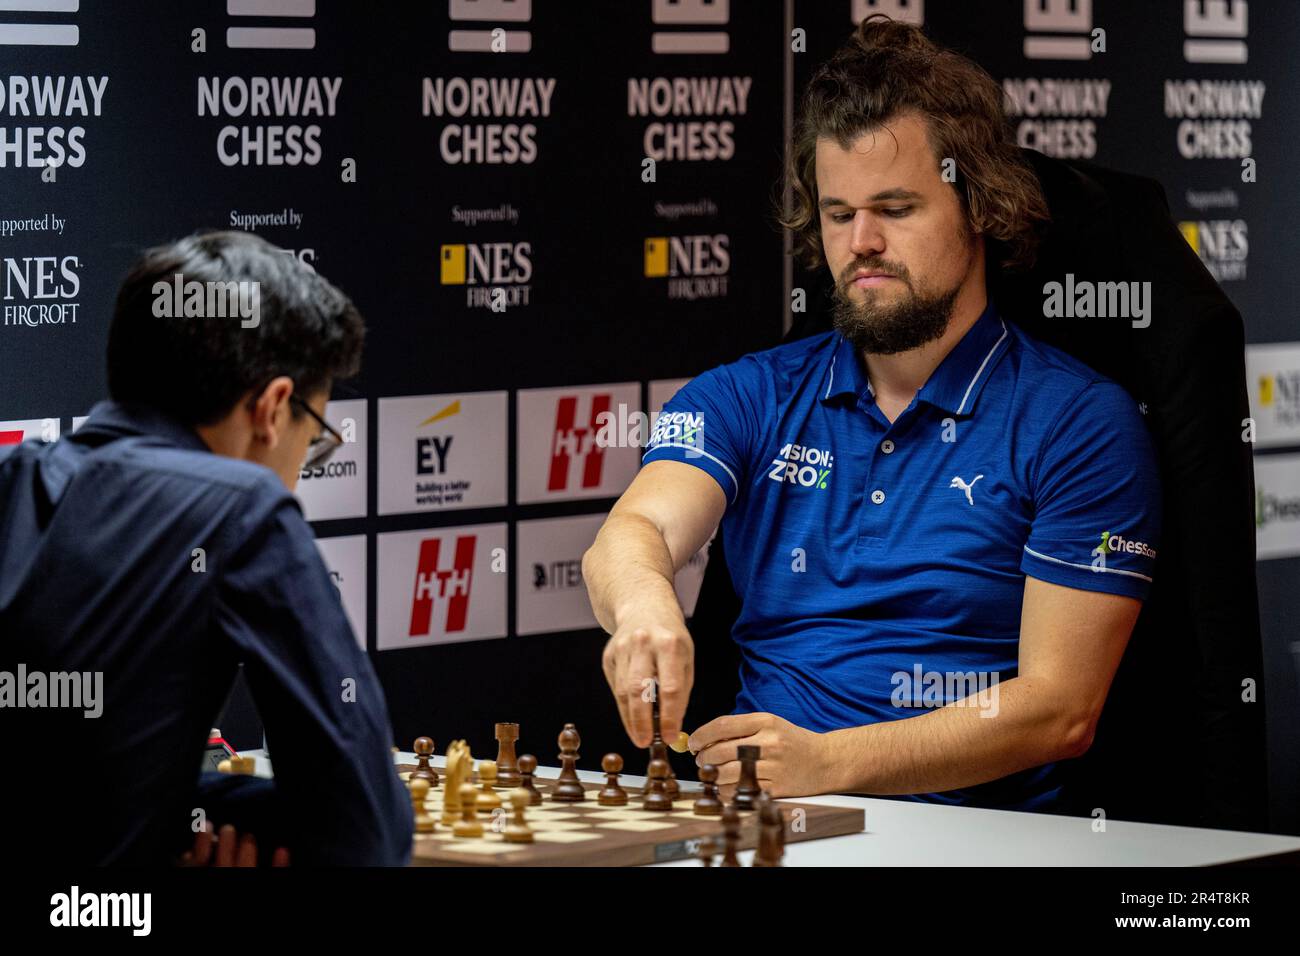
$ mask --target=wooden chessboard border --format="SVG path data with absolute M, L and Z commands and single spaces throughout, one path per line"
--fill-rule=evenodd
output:
M 638 833 L 614 829 L 602 830 L 601 839 L 572 843 L 539 842 L 522 844 L 508 851 L 489 853 L 459 849 L 457 843 L 469 845 L 485 840 L 501 841 L 499 834 L 459 841 L 445 839 L 446 829 L 438 822 L 437 839 L 418 834 L 414 842 L 412 866 L 632 866 L 696 858 L 703 839 L 722 836 L 722 818 L 697 816 L 679 811 L 661 813 L 664 822 L 672 824 L 672 829 Z M 860 808 L 836 807 L 782 800 L 776 802 L 786 820 L 785 835 L 787 844 L 862 832 L 865 826 L 865 811 Z M 609 808 L 598 805 L 594 796 L 602 784 L 583 782 L 590 799 L 573 804 L 550 801 L 554 780 L 538 778 L 535 782 L 549 809 L 531 807 L 529 813 L 546 814 L 552 810 L 581 817 L 624 809 L 641 814 L 643 788 L 624 785 L 630 797 L 627 808 Z M 754 849 L 758 841 L 758 827 L 754 811 L 742 811 L 740 850 Z M 410 763 L 397 766 L 398 773 L 408 774 L 417 767 Z M 795 811 L 802 811 L 800 828 L 790 826 Z M 442 793 L 442 772 L 435 795 Z M 678 799 L 693 800 L 693 792 Z M 495 791 L 504 796 L 506 787 Z

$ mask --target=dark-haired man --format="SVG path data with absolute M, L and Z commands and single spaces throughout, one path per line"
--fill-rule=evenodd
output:
M 11 859 L 75 863 L 154 864 L 172 860 L 214 812 L 215 793 L 195 791 L 207 731 L 242 663 L 276 757 L 274 798 L 241 807 L 242 820 L 257 820 L 264 851 L 282 845 L 295 863 L 402 864 L 409 858 L 413 815 L 391 761 L 391 734 L 382 688 L 354 637 L 293 493 L 300 468 L 322 462 L 343 438 L 323 417 L 332 383 L 358 371 L 364 332 L 363 320 L 347 297 L 298 260 L 251 234 L 218 231 L 151 249 L 135 264 L 119 292 L 108 339 L 109 400 L 97 404 L 79 430 L 51 445 L 21 445 L 0 459 L 0 671 L 91 676 L 103 690 L 96 718 L 68 708 L 13 709 L 0 715 L 0 748 L 17 760 L 6 786 Z M 220 787 L 224 807 L 248 804 L 238 793 L 242 780 Z
M 665 737 L 678 731 L 693 681 L 694 647 L 672 588 L 673 575 L 720 525 L 730 574 L 743 605 L 732 635 L 741 649 L 741 688 L 734 713 L 713 719 L 689 735 L 698 762 L 720 766 L 719 783 L 737 783 L 739 746 L 761 746 L 757 777 L 777 796 L 854 791 L 943 803 L 1035 810 L 1056 809 L 1064 798 L 1060 761 L 1085 753 L 1154 571 L 1161 510 L 1155 456 L 1136 404 L 1118 384 L 1024 333 L 987 298 L 986 263 L 1010 269 L 1033 261 L 1037 224 L 1048 214 L 1036 180 L 1006 132 L 998 84 L 973 62 L 932 45 L 918 28 L 876 17 L 866 19 L 849 42 L 809 83 L 788 171 L 795 209 L 783 218 L 809 265 L 826 265 L 835 284 L 834 331 L 745 357 L 697 376 L 666 405 L 637 477 L 612 511 L 583 563 L 595 614 L 609 633 L 603 665 L 629 733 L 639 745 L 650 742 L 651 700 L 658 693 Z

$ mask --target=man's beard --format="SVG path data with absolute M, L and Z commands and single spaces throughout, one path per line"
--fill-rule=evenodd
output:
M 941 337 L 947 329 L 959 288 L 955 288 L 945 294 L 920 296 L 910 290 L 910 282 L 905 275 L 900 281 L 909 281 L 909 292 L 906 298 L 893 304 L 881 305 L 870 289 L 864 301 L 852 301 L 838 280 L 834 286 L 832 315 L 835 329 L 860 351 L 872 354 L 889 355 L 912 350 Z

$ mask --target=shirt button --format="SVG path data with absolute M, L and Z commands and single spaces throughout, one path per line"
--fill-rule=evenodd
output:
M 875 505 L 881 504 L 885 499 L 885 495 L 883 491 L 878 489 L 872 492 L 871 499 Z
M 892 440 L 886 439 L 881 443 L 881 450 L 886 454 L 890 454 L 895 449 L 895 445 Z

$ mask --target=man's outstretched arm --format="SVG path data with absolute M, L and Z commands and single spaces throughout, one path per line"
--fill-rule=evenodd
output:
M 615 696 L 626 731 L 637 746 L 647 747 L 651 739 L 651 702 L 658 693 L 662 733 L 670 741 L 680 730 L 693 680 L 693 646 L 673 585 L 674 574 L 702 547 L 719 524 L 727 499 L 716 481 L 708 473 L 679 461 L 654 461 L 645 466 L 612 509 L 590 549 L 583 556 L 583 574 L 596 618 L 611 636 L 603 653 L 603 671 Z
M 763 748 L 757 775 L 777 798 L 829 792 L 855 792 L 884 795 L 940 792 L 979 784 L 1058 760 L 1081 756 L 1090 745 L 1108 690 L 1142 605 L 1136 598 L 1064 587 L 1027 577 L 1022 614 L 1018 676 L 991 686 L 990 693 L 973 695 L 924 715 L 817 734 L 770 714 L 748 714 L 720 717 L 695 731 L 689 743 L 699 762 L 720 766 L 719 784 L 734 785 L 740 776 L 736 748 L 750 743 Z

